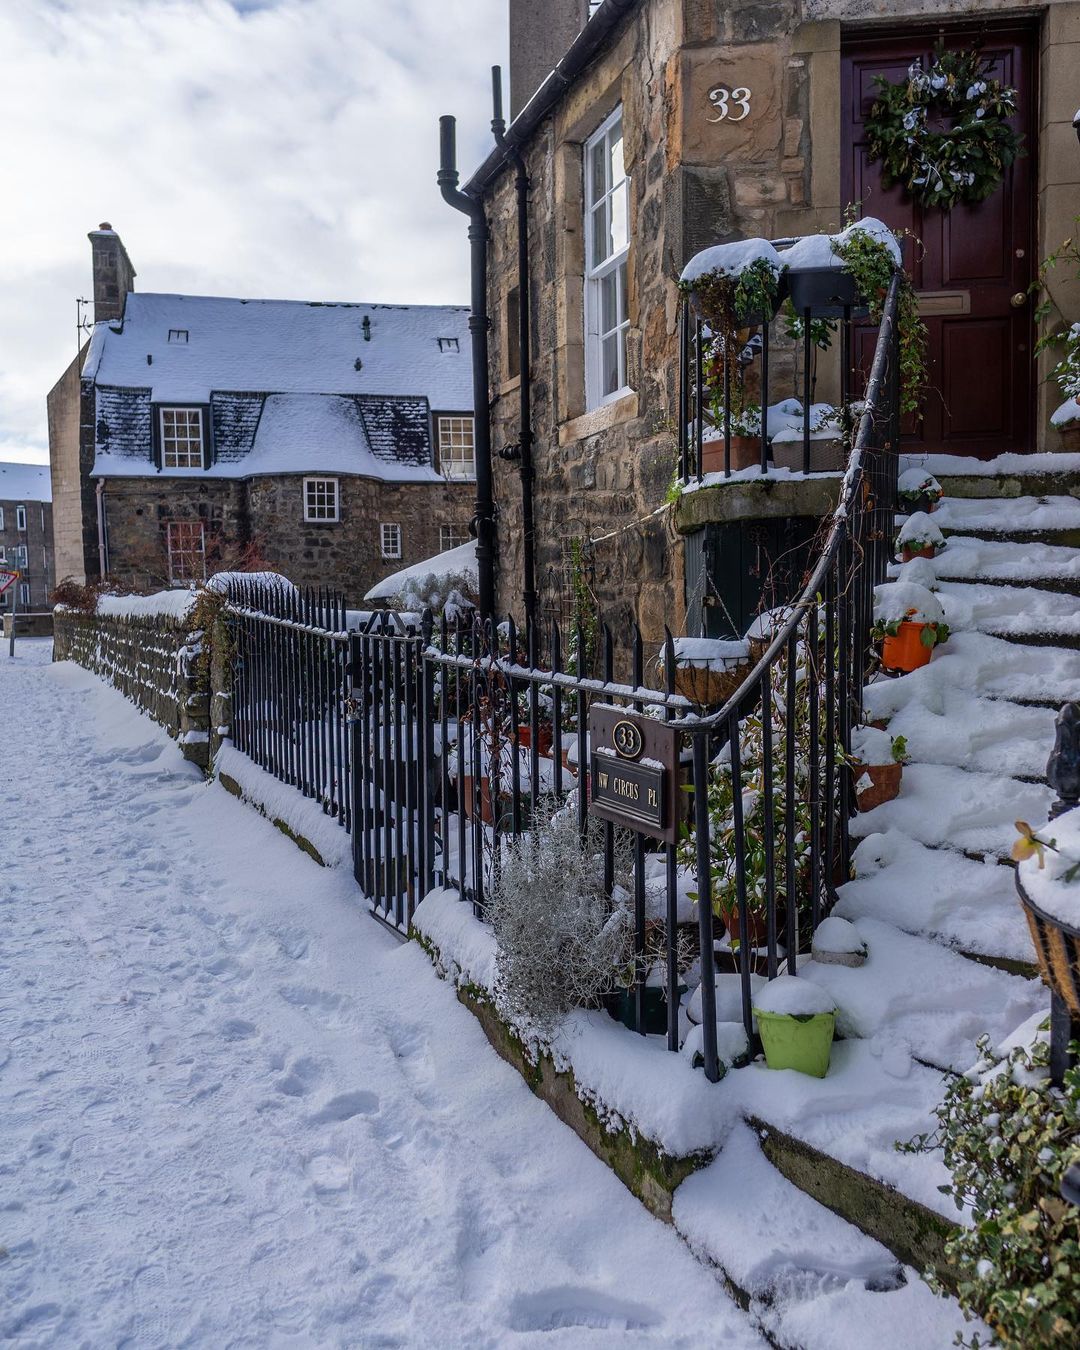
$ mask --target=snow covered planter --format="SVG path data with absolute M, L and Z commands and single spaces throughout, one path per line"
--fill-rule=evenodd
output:
M 907 563 L 917 557 L 932 559 L 946 547 L 946 541 L 940 529 L 931 519 L 928 513 L 920 510 L 911 514 L 900 529 L 895 542 L 895 552 L 899 554 L 903 563 Z
M 868 956 L 868 949 L 854 924 L 844 918 L 833 915 L 824 919 L 818 926 L 812 939 L 812 959 L 820 965 L 840 965 L 851 968 L 858 968 L 865 964 Z
M 785 265 L 771 243 L 762 239 L 748 239 L 710 247 L 696 254 L 685 266 L 679 280 L 679 290 L 688 297 L 697 316 L 711 328 L 716 337 L 734 337 L 739 330 L 755 327 L 768 322 L 774 317 L 780 302 L 780 278 Z
M 897 494 L 900 507 L 909 513 L 918 511 L 930 513 L 935 510 L 943 495 L 943 489 L 934 476 L 923 469 L 916 467 L 912 467 L 903 471 L 899 476 L 897 483 Z
M 754 1009 L 769 1069 L 792 1069 L 821 1079 L 827 1075 L 835 1026 L 836 1005 L 830 994 L 812 980 L 783 975 L 773 980 L 755 997 Z
M 1061 433 L 1064 449 L 1072 451 L 1080 450 L 1080 323 L 1073 323 L 1065 336 L 1065 355 L 1053 372 L 1065 400 L 1051 416 L 1051 424 Z
M 676 691 L 692 701 L 704 706 L 721 706 L 737 689 L 750 668 L 750 644 L 743 639 L 676 638 L 674 642 L 675 665 L 674 680 Z
M 856 318 L 867 313 L 868 298 L 861 288 L 859 279 L 845 254 L 855 237 L 861 234 L 879 248 L 893 270 L 901 265 L 901 254 L 895 236 L 881 221 L 868 217 L 852 223 L 837 235 L 820 234 L 804 236 L 781 256 L 787 267 L 787 286 L 793 308 L 801 315 L 809 308 L 817 319 L 841 318 L 849 308 Z
M 950 634 L 940 602 L 926 587 L 910 582 L 894 582 L 881 584 L 875 589 L 874 622 L 871 631 L 872 640 L 882 642 L 881 664 L 885 670 L 907 673 L 928 663 L 934 647 L 945 642 Z
M 860 811 L 867 811 L 898 796 L 901 784 L 903 765 L 907 760 L 906 739 L 902 736 L 890 737 L 886 731 L 870 726 L 858 726 L 852 730 L 851 745 L 857 804 Z
M 737 411 L 733 407 L 730 422 L 730 466 L 733 471 L 753 467 L 761 462 L 761 410 L 757 404 L 749 404 Z M 723 435 L 724 417 L 722 407 L 714 415 L 717 424 L 710 435 L 702 440 L 702 469 L 703 473 L 724 472 L 727 466 Z
M 1017 863 L 1017 889 L 1031 933 L 1044 981 L 1065 1003 L 1074 1019 L 1080 1019 L 1080 807 L 1060 815 L 1053 823 L 1055 834 L 1048 839 L 1036 834 L 1026 822 L 1018 821 L 1017 826 L 1021 836 L 1014 847 L 1012 856 Z

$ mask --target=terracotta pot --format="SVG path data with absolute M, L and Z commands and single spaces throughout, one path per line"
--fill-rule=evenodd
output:
M 676 665 L 674 680 L 676 691 L 693 702 L 706 706 L 719 707 L 736 691 L 751 668 L 750 662 L 746 661 L 730 669 L 717 671 L 704 667 L 688 665 Z
M 909 562 L 914 558 L 918 557 L 927 558 L 933 560 L 936 555 L 934 545 L 930 543 L 919 549 L 913 549 L 906 543 L 902 545 L 901 559 L 903 563 Z
M 730 439 L 730 466 L 732 471 L 750 468 L 761 463 L 761 443 L 759 437 L 732 435 Z M 702 443 L 702 468 L 704 473 L 725 472 L 725 460 L 724 443 L 723 438 Z
M 552 729 L 550 725 L 539 724 L 537 730 L 537 749 L 540 757 L 549 757 L 551 752 L 553 741 Z M 517 742 L 520 748 L 527 750 L 532 748 L 532 726 L 527 723 L 518 727 Z
M 1065 1003 L 1073 1019 L 1080 1019 L 1080 930 L 1074 929 L 1048 914 L 1032 903 L 1025 893 L 1017 875 L 1017 888 L 1032 937 L 1043 980 Z
M 871 786 L 857 793 L 857 803 L 860 811 L 868 811 L 885 802 L 893 799 L 899 794 L 903 767 L 901 763 L 894 762 L 880 765 L 866 765 L 856 764 L 853 768 L 856 780 L 865 774 L 871 779 Z
M 767 938 L 767 915 L 749 911 L 747 915 L 749 945 L 753 948 L 765 946 Z M 720 906 L 719 914 L 732 941 L 741 942 L 738 910 L 737 906 L 728 907 Z
M 1059 428 L 1063 451 L 1076 453 L 1080 451 L 1080 422 L 1072 422 Z
M 481 819 L 485 825 L 496 826 L 496 815 L 492 800 L 490 780 L 485 776 L 480 779 L 480 795 Z M 461 795 L 467 820 L 473 820 L 475 816 L 475 778 L 471 775 L 466 775 L 461 781 Z M 510 793 L 500 793 L 498 801 L 498 829 L 507 829 L 512 818 L 512 807 Z
M 882 665 L 884 669 L 908 673 L 929 663 L 933 649 L 924 645 L 921 640 L 921 634 L 925 624 L 905 620 L 900 623 L 897 635 L 884 637 L 882 651 Z

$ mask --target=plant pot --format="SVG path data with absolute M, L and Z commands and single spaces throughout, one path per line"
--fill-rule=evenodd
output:
M 768 1067 L 775 1070 L 790 1069 L 819 1078 L 825 1077 L 829 1067 L 831 1047 L 835 1029 L 835 1013 L 822 1013 L 806 1016 L 761 1011 L 755 1008 L 754 1013 L 758 1021 L 759 1031 Z
M 513 817 L 512 796 L 507 792 L 499 792 L 497 803 L 497 812 L 493 804 L 490 780 L 485 776 L 480 778 L 480 818 L 484 824 L 495 827 L 500 831 L 510 830 Z M 465 775 L 461 781 L 461 798 L 467 820 L 472 821 L 475 816 L 475 778 L 471 775 Z M 522 818 L 526 818 L 527 799 L 522 795 Z
M 802 317 L 806 309 L 810 309 L 814 318 L 843 318 L 845 306 L 850 308 L 852 317 L 865 317 L 869 311 L 864 299 L 859 293 L 854 276 L 844 268 L 822 268 L 790 269 L 785 273 L 789 297 L 796 312 Z
M 846 458 L 843 443 L 840 439 L 819 439 L 810 441 L 810 472 L 834 472 L 845 468 Z M 787 468 L 794 472 L 802 472 L 804 468 L 804 445 L 801 437 L 797 440 L 772 441 L 771 454 L 774 465 Z
M 674 681 L 676 691 L 697 704 L 713 707 L 722 706 L 736 691 L 751 668 L 750 661 L 745 661 L 727 670 L 716 671 L 704 666 L 675 665 Z
M 767 915 L 750 911 L 747 916 L 749 944 L 751 948 L 764 947 L 767 941 Z M 718 911 L 732 942 L 741 942 L 738 910 L 737 906 L 726 907 L 721 905 Z
M 1080 422 L 1073 421 L 1059 428 L 1063 452 L 1080 453 Z
M 901 496 L 898 501 L 903 514 L 914 514 L 921 511 L 931 515 L 937 509 L 941 499 L 933 494 L 924 492 L 915 496 Z
M 732 435 L 730 439 L 730 467 L 732 471 L 750 468 L 761 463 L 761 443 L 760 438 L 752 436 Z M 725 461 L 724 443 L 722 438 L 702 443 L 702 473 L 724 472 L 726 468 Z
M 646 985 L 644 993 L 645 1034 L 666 1034 L 668 1025 L 668 1003 L 664 990 L 658 986 Z M 610 1016 L 632 1031 L 638 1031 L 635 989 L 620 989 L 604 997 L 604 1005 Z M 677 997 L 680 1001 L 687 990 L 687 985 L 681 984 L 677 988 Z
M 904 619 L 899 625 L 898 633 L 894 636 L 886 636 L 883 641 L 881 661 L 883 669 L 908 673 L 929 663 L 933 649 L 922 643 L 921 636 L 925 624 Z
M 871 785 L 856 794 L 859 811 L 868 811 L 885 802 L 894 799 L 899 793 L 901 784 L 903 767 L 901 763 L 894 762 L 880 765 L 855 765 L 853 770 L 857 781 L 865 773 L 871 780 Z
M 935 546 L 931 543 L 927 544 L 920 549 L 913 549 L 906 543 L 902 545 L 901 554 L 901 559 L 903 563 L 907 563 L 916 558 L 927 558 L 932 560 L 936 557 Z
M 550 725 L 539 724 L 537 730 L 537 748 L 539 757 L 548 757 L 551 753 L 553 741 L 552 729 Z M 532 746 L 532 728 L 530 724 L 526 723 L 518 727 L 517 736 L 518 746 L 522 749 L 529 750 Z
M 1032 903 L 1023 890 L 1017 875 L 1017 889 L 1031 934 L 1043 980 L 1065 1003 L 1073 1019 L 1080 1020 L 1080 932 L 1050 915 Z

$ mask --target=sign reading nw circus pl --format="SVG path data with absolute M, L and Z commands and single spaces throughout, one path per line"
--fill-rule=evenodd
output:
M 677 841 L 676 799 L 680 738 L 677 727 L 610 705 L 592 705 L 589 715 L 591 797 L 589 807 L 590 814 L 670 844 Z

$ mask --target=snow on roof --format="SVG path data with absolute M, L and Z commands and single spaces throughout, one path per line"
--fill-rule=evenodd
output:
M 410 583 L 425 581 L 429 578 L 464 578 L 469 580 L 475 588 L 478 583 L 478 567 L 476 559 L 476 542 L 471 540 L 462 545 L 411 565 L 383 579 L 368 591 L 364 598 L 368 601 L 393 599 L 404 593 Z
M 82 376 L 104 386 L 152 389 L 154 402 L 207 402 L 211 391 L 425 396 L 434 410 L 467 411 L 472 408 L 471 357 L 468 335 L 468 309 L 456 306 L 402 306 L 242 299 L 133 292 L 127 296 L 123 320 L 96 324 Z
M 52 502 L 50 468 L 48 464 L 43 465 L 17 462 L 0 462 L 0 501 L 29 502 Z

